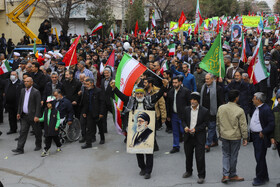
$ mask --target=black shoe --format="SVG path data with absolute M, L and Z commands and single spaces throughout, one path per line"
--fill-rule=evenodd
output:
M 105 140 L 100 140 L 99 144 L 105 144 Z
M 14 149 L 11 151 L 17 154 L 23 154 L 25 152 L 22 150 L 18 149 Z
M 15 131 L 9 131 L 5 134 L 9 135 L 11 134 L 18 133 Z
M 187 172 L 185 172 L 182 177 L 183 178 L 187 178 L 193 175 L 191 174 L 193 173 Z
M 15 141 L 18 141 L 19 139 L 19 137 L 15 138 Z
M 204 178 L 199 178 L 197 181 L 198 184 L 203 184 L 204 182 Z
M 159 147 L 158 146 L 154 146 L 154 152 L 159 151 Z
M 93 138 L 92 141 L 92 143 L 96 142 L 96 138 Z
M 172 132 L 172 130 L 170 129 L 166 132 L 169 134 L 173 133 Z
M 125 143 L 127 143 L 127 137 L 125 137 L 124 142 Z
M 146 173 L 144 177 L 146 179 L 150 179 L 151 178 L 151 174 L 147 173 Z
M 145 170 L 141 170 L 139 174 L 140 176 L 144 176 L 145 174 Z
M 79 143 L 85 143 L 85 141 L 86 141 L 84 137 L 82 137 L 79 141 Z
M 92 145 L 90 144 L 84 144 L 84 145 L 80 147 L 83 149 L 92 148 Z
M 172 154 L 180 151 L 178 148 L 174 147 L 173 148 L 170 152 L 170 154 Z
M 2 133 L 0 130 L 0 135 L 1 137 Z
M 41 147 L 35 147 L 34 151 L 38 151 L 41 150 Z

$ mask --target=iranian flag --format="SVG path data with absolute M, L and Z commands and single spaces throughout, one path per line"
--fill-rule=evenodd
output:
M 99 30 L 103 28 L 103 24 L 100 22 L 93 28 L 91 33 L 93 34 Z
M 163 63 L 161 68 L 160 71 L 163 76 L 163 72 L 166 70 L 169 70 L 169 67 L 167 61 L 163 61 L 165 62 Z
M 12 71 L 12 69 L 11 69 L 7 60 L 5 60 L 0 67 L 0 75 L 4 74 L 5 73 Z
M 223 48 L 228 50 L 232 50 L 231 49 L 230 45 L 228 41 L 225 41 L 223 45 Z
M 193 26 L 189 25 L 188 32 L 188 36 L 190 36 L 192 32 L 192 27 Z
M 113 40 L 114 38 L 114 32 L 112 27 L 110 31 L 110 36 L 111 36 Z
M 242 34 L 242 49 L 240 61 L 244 62 L 245 64 L 247 62 L 246 49 L 246 37 L 245 39 L 244 34 Z
M 150 28 L 149 30 L 147 26 L 145 33 L 145 37 L 147 37 L 147 36 L 151 30 Z
M 116 73 L 116 77 L 115 79 L 116 83 L 115 83 L 117 88 L 124 94 L 128 96 L 131 96 L 134 85 L 136 81 L 147 69 L 144 65 L 140 63 L 136 60 L 125 53 L 119 65 Z M 123 108 L 123 103 L 116 95 L 117 108 L 120 110 L 124 109 Z
M 199 4 L 199 0 L 197 0 L 196 15 L 195 25 L 194 34 L 197 34 L 198 31 L 200 26 L 201 25 L 203 21 L 200 10 Z
M 156 27 L 155 13 L 153 13 L 152 18 L 152 24 L 153 28 Z
M 260 34 L 262 31 L 264 26 L 263 25 L 263 21 L 261 16 L 260 19 L 257 29 L 257 34 Z
M 264 63 L 263 53 L 262 38 L 262 32 L 258 41 L 258 43 L 256 47 L 251 61 L 248 68 L 248 74 L 251 78 L 253 81 L 253 83 L 254 85 L 265 79 L 269 76 L 269 73 L 268 73 Z
M 173 43 L 169 45 L 168 44 L 169 54 L 167 55 L 171 56 L 174 56 L 175 54 L 175 44 Z
M 121 111 L 118 109 L 117 104 L 115 101 L 116 100 L 111 99 L 112 107 L 113 120 L 116 128 L 117 133 L 121 135 L 125 135 L 123 131 L 122 130 L 122 126 Z

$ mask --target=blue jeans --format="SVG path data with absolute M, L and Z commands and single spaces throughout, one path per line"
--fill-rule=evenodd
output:
M 238 155 L 239 149 L 240 151 L 241 140 L 230 140 L 222 139 L 222 143 L 223 161 L 223 176 L 226 176 L 233 177 L 237 175 L 236 172 L 236 168 Z
M 209 146 L 213 143 L 216 142 L 218 142 L 218 140 L 216 132 L 216 122 L 214 121 L 210 121 L 208 124 L 208 134 L 206 142 L 206 145 Z
M 178 115 L 179 114 L 173 113 L 172 112 L 171 120 L 173 132 L 173 147 L 178 148 L 179 150 L 180 146 L 180 142 L 179 140 L 180 136 L 180 132 L 182 133 L 184 132 L 183 128 L 181 124 L 181 120 Z

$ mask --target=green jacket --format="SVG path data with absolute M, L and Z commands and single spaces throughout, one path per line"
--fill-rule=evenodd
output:
M 221 138 L 228 140 L 234 140 L 247 139 L 248 136 L 247 123 L 244 110 L 235 103 L 231 102 L 228 103 L 220 106 L 218 110 L 216 118 L 217 130 Z
M 275 119 L 275 128 L 273 133 L 272 134 L 272 138 L 273 138 L 278 142 L 280 142 L 280 104 L 278 104 L 273 110 L 274 115 Z

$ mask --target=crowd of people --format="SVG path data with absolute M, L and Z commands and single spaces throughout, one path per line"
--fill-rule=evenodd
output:
M 135 35 L 125 33 L 117 35 L 115 39 L 97 36 L 83 35 L 77 49 L 78 63 L 66 68 L 63 59 L 70 45 L 54 46 L 37 59 L 33 53 L 13 53 L 12 71 L 1 75 L 0 84 L 0 123 L 3 123 L 3 111 L 8 112 L 8 118 L 10 129 L 7 134 L 19 133 L 17 148 L 11 151 L 17 154 L 23 154 L 26 140 L 31 126 L 36 140 L 35 152 L 42 149 L 42 131 L 46 140 L 41 156 L 48 156 L 52 139 L 57 144 L 57 151 L 61 151 L 61 144 L 58 137 L 58 130 L 62 120 L 66 121 L 68 125 L 72 124 L 74 118 L 79 119 L 81 124 L 81 137 L 82 149 L 90 148 L 97 139 L 97 126 L 99 133 L 99 143 L 104 144 L 107 131 L 114 125 L 107 125 L 107 114 L 112 111 L 111 97 L 116 94 L 124 103 L 124 109 L 122 113 L 122 129 L 125 135 L 128 121 L 128 113 L 132 110 L 156 110 L 156 131 L 165 128 L 166 133 L 173 133 L 173 143 L 170 141 L 170 153 L 174 154 L 180 151 L 180 142 L 184 142 L 184 149 L 186 156 L 186 171 L 182 178 L 188 178 L 193 174 L 192 163 L 194 151 L 197 164 L 198 174 L 198 183 L 203 183 L 206 175 L 205 166 L 205 152 L 209 152 L 222 142 L 223 162 L 223 176 L 221 182 L 226 183 L 230 181 L 241 181 L 245 179 L 238 176 L 236 170 L 238 152 L 242 141 L 245 147 L 249 141 L 253 142 L 257 167 L 253 185 L 262 185 L 269 181 L 268 169 L 266 163 L 266 156 L 267 148 L 273 144 L 273 149 L 277 149 L 280 157 L 280 101 L 279 81 L 280 69 L 280 46 L 275 31 L 263 34 L 263 56 L 269 77 L 254 85 L 247 72 L 248 67 L 258 40 L 257 32 L 249 29 L 245 34 L 251 52 L 247 51 L 248 62 L 244 63 L 240 59 L 242 46 L 240 41 L 232 41 L 229 27 L 223 35 L 223 41 L 229 41 L 230 48 L 223 48 L 226 76 L 222 79 L 202 70 L 199 65 L 215 40 L 215 36 L 211 37 L 211 41 L 206 41 L 202 34 L 185 37 L 181 40 L 180 35 L 172 33 L 164 29 L 152 33 Z M 115 75 L 124 53 L 128 54 L 151 70 L 143 73 L 136 81 L 131 98 L 126 96 L 116 88 L 114 80 Z M 146 162 L 144 154 L 137 154 L 138 164 L 141 170 L 140 174 L 147 180 L 151 177 L 153 165 L 153 154 L 146 154 Z M 114 67 L 107 66 L 101 72 L 99 67 L 105 65 L 112 51 L 116 51 Z M 174 56 L 169 55 L 168 46 L 173 43 L 177 46 Z M 4 64 L 6 50 L 0 54 L 0 62 Z M 159 146 L 155 139 L 154 151 L 159 151 Z M 168 68 L 162 72 L 162 64 L 168 64 Z M 129 46 L 124 46 L 125 42 L 129 42 Z M 44 123 L 41 127 L 38 122 Z

